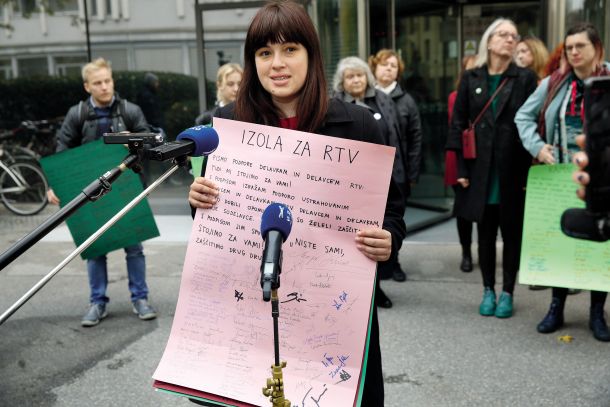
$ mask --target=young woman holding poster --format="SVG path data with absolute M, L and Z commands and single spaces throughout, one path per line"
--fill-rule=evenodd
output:
M 382 136 L 374 118 L 366 109 L 329 98 L 325 79 L 319 40 L 311 19 L 300 5 L 289 1 L 278 3 L 269 3 L 257 12 L 249 28 L 245 42 L 243 78 L 236 102 L 217 110 L 216 117 L 279 127 L 379 144 L 383 144 Z M 397 251 L 406 233 L 405 225 L 402 216 L 404 209 L 401 194 L 396 184 L 391 180 L 384 219 L 383 228 L 365 228 L 356 234 L 355 243 L 362 254 L 375 261 L 386 261 L 393 251 Z M 377 311 L 374 306 L 362 405 L 375 407 L 384 405 L 384 394 Z M 190 188 L 189 202 L 194 208 L 211 209 L 217 201 L 218 189 L 216 184 L 204 177 L 197 177 Z
M 533 157 L 542 163 L 549 165 L 557 163 L 568 163 L 573 159 L 573 155 L 579 151 L 575 138 L 583 132 L 584 124 L 584 79 L 595 76 L 606 76 L 610 74 L 610 65 L 604 62 L 604 47 L 599 34 L 594 25 L 583 23 L 570 28 L 565 35 L 563 56 L 559 68 L 541 82 L 538 87 L 517 113 L 515 120 L 523 144 Z M 564 308 L 569 288 L 553 287 L 552 298 L 548 313 L 537 326 L 537 331 L 541 333 L 552 333 L 561 328 L 564 322 Z M 589 326 L 597 340 L 610 343 L 610 332 L 604 317 L 604 307 L 607 297 L 607 292 L 591 291 Z

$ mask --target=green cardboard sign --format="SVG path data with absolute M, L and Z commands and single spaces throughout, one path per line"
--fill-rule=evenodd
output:
M 59 198 L 62 207 L 81 194 L 83 189 L 109 170 L 119 165 L 129 152 L 123 145 L 107 145 L 99 140 L 43 158 L 41 164 L 51 187 Z M 140 176 L 128 169 L 113 183 L 111 191 L 95 202 L 88 201 L 65 221 L 77 247 L 104 225 L 109 219 L 122 209 L 143 190 Z M 80 254 L 83 259 L 90 259 L 160 235 L 147 199 L 144 199 Z
M 570 164 L 559 164 L 557 165 L 538 165 L 531 168 L 528 176 L 520 270 L 519 283 L 547 286 L 574 288 L 602 291 L 610 291 L 610 242 L 601 243 L 571 238 L 561 233 L 560 222 L 562 213 L 569 208 L 583 208 L 585 203 L 577 198 L 575 192 L 577 188 L 571 177 L 575 167 Z

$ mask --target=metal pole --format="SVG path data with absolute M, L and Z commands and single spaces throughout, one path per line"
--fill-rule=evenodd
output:
M 83 0 L 84 8 L 85 27 L 86 31 L 87 56 L 88 62 L 92 61 L 91 50 L 90 38 L 89 27 L 88 11 L 88 7 L 87 5 L 89 0 Z
M 35 285 L 5 312 L 0 317 L 0 326 L 15 312 L 45 285 L 62 269 L 72 260 L 90 246 L 96 240 L 129 211 L 134 207 L 151 192 L 174 172 L 179 168 L 179 165 L 175 164 L 170 168 L 158 179 L 136 197 L 120 211 L 103 225 L 99 230 L 92 235 L 76 249 L 65 259 Z
M 196 40 L 198 64 L 197 62 L 198 73 L 199 106 L 200 114 L 207 110 L 207 101 L 206 78 L 205 65 L 204 44 L 203 21 L 203 7 L 199 5 L 199 0 L 195 0 L 195 20 Z

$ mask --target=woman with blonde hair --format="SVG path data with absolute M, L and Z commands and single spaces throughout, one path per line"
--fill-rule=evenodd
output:
M 526 37 L 519 42 L 516 49 L 515 61 L 517 65 L 524 68 L 528 68 L 534 71 L 538 77 L 538 81 L 545 77 L 545 71 L 546 65 L 549 59 L 549 53 L 545 45 L 540 39 L 533 37 Z
M 200 115 L 196 120 L 196 125 L 209 124 L 212 120 L 213 115 L 217 109 L 235 101 L 243 75 L 243 69 L 238 63 L 228 63 L 219 67 L 216 78 L 216 84 L 217 90 L 215 106 L 209 110 Z

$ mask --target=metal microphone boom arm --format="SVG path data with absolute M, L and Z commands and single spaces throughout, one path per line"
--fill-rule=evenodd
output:
M 93 234 L 56 267 L 44 277 L 5 312 L 0 317 L 0 326 L 15 312 L 35 294 L 62 269 L 73 259 L 86 249 L 105 232 L 143 199 L 174 172 L 179 168 L 180 164 L 175 164 L 170 168 L 166 172 L 136 197 L 120 211 L 103 225 L 98 231 Z

